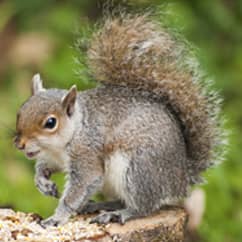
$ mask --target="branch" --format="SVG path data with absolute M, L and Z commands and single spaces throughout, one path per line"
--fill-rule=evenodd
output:
M 66 242 L 77 241 L 88 241 L 109 242 L 113 241 L 126 242 L 132 241 L 133 242 L 158 242 L 163 241 L 176 242 L 180 242 L 184 241 L 184 236 L 187 219 L 187 215 L 182 208 L 165 208 L 159 212 L 148 217 L 134 220 L 128 222 L 124 225 L 114 224 L 109 224 L 105 226 L 101 226 L 94 224 L 89 224 L 90 216 L 77 216 L 72 219 L 65 225 L 57 227 L 50 227 L 46 229 L 42 228 L 38 223 L 41 219 L 37 214 L 28 214 L 20 212 L 15 212 L 9 209 L 0 209 L 0 241 L 22 241 L 43 242 L 62 241 Z

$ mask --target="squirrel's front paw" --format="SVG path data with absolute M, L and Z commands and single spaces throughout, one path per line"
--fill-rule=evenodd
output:
M 45 195 L 50 196 L 56 197 L 57 198 L 59 197 L 58 192 L 58 190 L 56 184 L 52 181 L 43 176 L 37 176 L 35 179 L 35 183 L 39 191 Z
M 58 226 L 60 223 L 61 222 L 51 217 L 49 218 L 48 218 L 44 220 L 43 219 L 40 223 L 41 226 L 45 228 L 49 226 Z
M 52 216 L 46 219 L 41 221 L 40 224 L 41 226 L 45 228 L 50 226 L 54 226 L 57 227 L 59 225 L 64 224 L 63 221 L 63 220 L 55 218 L 55 216 Z
M 68 221 L 68 217 L 66 218 L 62 217 L 64 218 L 60 218 L 54 215 L 46 219 L 41 221 L 40 224 L 41 226 L 45 228 L 51 226 L 56 226 L 64 224 Z

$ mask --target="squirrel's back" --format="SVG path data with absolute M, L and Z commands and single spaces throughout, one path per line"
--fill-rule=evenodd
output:
M 89 47 L 87 55 L 87 61 L 92 73 L 96 80 L 102 83 L 135 88 L 147 90 L 162 98 L 167 105 L 172 111 L 181 124 L 182 130 L 186 144 L 189 171 L 191 174 L 191 183 L 195 183 L 199 181 L 199 173 L 203 171 L 215 162 L 215 157 L 220 156 L 217 152 L 222 150 L 224 132 L 220 129 L 223 122 L 220 116 L 220 99 L 215 92 L 209 91 L 210 86 L 203 76 L 198 70 L 195 59 L 190 53 L 189 47 L 185 43 L 170 33 L 167 28 L 161 26 L 155 21 L 151 20 L 149 16 L 140 15 L 134 16 L 116 17 L 108 18 L 98 32 L 94 34 Z

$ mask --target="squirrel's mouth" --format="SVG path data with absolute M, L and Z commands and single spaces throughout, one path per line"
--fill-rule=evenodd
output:
M 39 149 L 38 151 L 32 152 L 27 152 L 26 154 L 27 158 L 31 159 L 35 157 L 40 151 Z

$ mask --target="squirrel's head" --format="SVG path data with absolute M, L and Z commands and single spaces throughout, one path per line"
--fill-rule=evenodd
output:
M 32 95 L 21 107 L 17 115 L 15 144 L 18 149 L 23 151 L 27 157 L 31 159 L 45 157 L 45 153 L 63 150 L 66 145 L 72 139 L 76 125 L 80 124 L 80 113 L 78 109 L 77 94 L 76 86 L 72 86 L 69 91 L 57 89 L 47 89 L 43 88 L 42 81 L 39 74 L 36 74 L 32 80 Z

